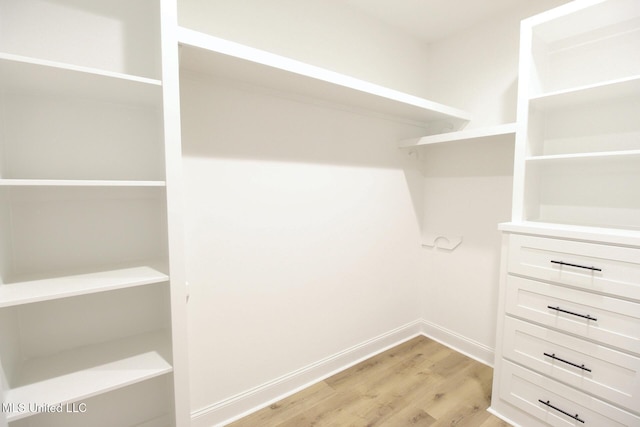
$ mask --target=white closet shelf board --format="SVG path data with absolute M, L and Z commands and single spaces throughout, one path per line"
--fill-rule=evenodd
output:
M 166 333 L 154 332 L 58 353 L 52 356 L 29 360 L 23 363 L 18 379 L 18 386 L 9 389 L 6 395 L 5 403 L 12 404 L 17 408 L 19 403 L 32 403 L 52 405 L 71 403 L 171 372 L 173 368 L 161 354 L 167 354 L 169 342 Z M 34 414 L 27 412 L 9 412 L 7 419 L 11 422 Z
M 619 0 L 615 2 L 607 2 L 603 0 L 584 0 L 580 2 L 572 2 L 554 9 L 545 14 L 532 17 L 526 20 L 534 27 L 536 37 L 548 44 L 561 43 L 576 45 L 592 39 L 593 33 L 605 26 L 611 26 L 640 17 L 640 5 L 637 0 Z
M 612 244 L 617 244 L 627 246 L 640 246 L 640 230 L 636 230 L 607 228 L 560 223 L 555 223 L 531 221 L 516 221 L 512 222 L 504 223 L 499 224 L 499 230 L 506 232 L 539 235 L 566 239 L 585 240 L 592 239 L 596 241 L 602 241 L 603 239 Z
M 38 179 L 0 179 L 0 186 L 14 186 L 19 187 L 40 186 L 63 187 L 162 187 L 166 186 L 165 181 L 161 181 L 111 180 L 60 180 Z
M 170 280 L 166 274 L 147 266 L 134 267 L 102 271 L 93 273 L 81 274 L 36 280 L 17 282 L 9 284 L 0 285 L 0 308 L 23 304 L 94 293 L 145 285 L 164 282 Z
M 636 97 L 640 95 L 640 74 L 636 76 L 608 81 L 603 83 L 585 86 L 549 93 L 530 98 L 531 106 L 540 110 L 549 110 L 568 107 L 575 105 L 582 105 L 597 102 L 629 97 Z
M 419 138 L 401 140 L 398 144 L 399 148 L 410 148 L 414 147 L 434 144 L 472 141 L 480 143 L 490 140 L 495 141 L 497 137 L 505 141 L 514 141 L 515 137 L 516 127 L 516 123 L 510 123 L 495 126 L 478 128 L 427 136 Z
M 180 46 L 180 66 L 182 70 L 244 82 L 254 86 L 330 104 L 339 105 L 358 111 L 367 111 L 404 121 L 409 121 L 425 127 L 437 122 L 455 130 L 460 129 L 466 125 L 470 119 L 469 114 L 461 110 L 381 86 L 295 60 L 184 28 L 179 28 L 178 35 Z
M 620 160 L 631 159 L 640 160 L 640 150 L 626 150 L 622 151 L 597 152 L 587 153 L 565 154 L 527 157 L 526 161 L 530 164 L 543 164 L 573 162 L 586 162 L 593 161 L 597 162 L 608 159 L 613 160 Z
M 104 71 L 97 69 L 76 66 L 4 53 L 0 53 L 0 88 L 8 92 L 31 93 L 51 93 L 59 95 L 68 95 L 103 100 L 103 101 L 148 106 L 156 106 L 161 102 L 162 90 L 160 81 L 141 77 Z

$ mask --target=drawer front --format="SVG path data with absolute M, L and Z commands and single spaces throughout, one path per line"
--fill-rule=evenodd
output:
M 506 310 L 508 314 L 536 322 L 540 324 L 604 343 L 625 350 L 640 354 L 640 303 L 581 291 L 574 289 L 515 276 L 507 275 Z
M 614 246 L 515 234 L 509 236 L 509 248 L 508 267 L 509 273 L 570 285 L 589 290 L 640 300 L 640 249 Z
M 627 354 L 584 340 L 513 318 L 507 317 L 505 321 L 504 338 L 504 357 L 544 374 L 552 378 L 573 386 L 580 390 L 588 392 L 625 407 L 633 412 L 640 410 L 640 357 Z
M 562 427 L 571 426 L 600 427 L 640 427 L 640 417 L 628 412 L 546 377 L 507 361 L 503 361 L 500 381 L 501 399 L 536 417 L 552 426 Z

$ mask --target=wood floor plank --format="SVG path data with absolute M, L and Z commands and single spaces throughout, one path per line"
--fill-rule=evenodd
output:
M 363 406 L 370 405 L 375 398 L 371 396 L 364 396 L 357 392 L 342 391 L 336 393 L 329 398 L 311 407 L 307 410 L 289 419 L 284 423 L 267 424 L 270 425 L 284 427 L 319 426 L 362 425 L 362 419 L 354 413 L 354 408 L 361 404 Z
M 402 426 L 425 427 L 434 426 L 437 420 L 427 413 L 422 409 L 411 404 L 395 412 L 392 416 L 388 418 L 385 425 L 392 426 Z
M 485 409 L 490 405 L 490 393 L 486 395 L 486 386 L 482 381 L 490 383 L 491 379 L 491 369 L 476 362 L 474 364 L 446 377 L 435 389 L 425 394 L 419 402 L 431 416 L 439 420 L 445 418 L 451 418 L 450 413 L 465 405 L 469 405 Z M 483 375 L 483 371 L 489 373 Z
M 243 418 L 232 425 L 240 427 L 279 425 L 296 416 L 307 411 L 313 406 L 335 395 L 335 391 L 329 386 L 325 382 L 321 381 L 301 391 L 271 405 L 267 408 L 253 413 Z
M 372 357 L 302 391 L 233 423 L 228 427 L 369 427 L 378 426 L 397 427 L 408 426 L 431 427 L 448 426 L 471 427 L 507 427 L 508 424 L 487 412 L 491 396 L 492 369 L 425 337 L 420 336 Z
M 482 423 L 479 427 L 510 427 L 510 424 L 504 421 L 499 418 L 494 416 L 490 416 L 487 420 Z

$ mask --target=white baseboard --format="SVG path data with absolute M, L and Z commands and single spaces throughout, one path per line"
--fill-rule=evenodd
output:
M 495 410 L 492 405 L 492 407 L 487 408 L 487 412 L 488 412 L 498 418 L 505 422 L 514 427 L 520 427 L 520 425 L 516 423 L 512 420 L 506 417 L 501 413 Z
M 422 321 L 417 320 L 328 357 L 317 362 L 244 392 L 191 413 L 191 427 L 203 427 L 222 426 L 278 401 L 332 375 L 412 338 L 422 334 Z
M 193 412 L 191 418 L 191 427 L 220 427 L 265 407 L 373 356 L 419 335 L 423 335 L 489 366 L 493 365 L 493 349 L 422 319 L 419 319 L 302 368 L 229 398 Z
M 445 328 L 422 319 L 421 318 L 422 330 L 423 335 L 475 360 L 488 366 L 493 367 L 494 359 L 494 349 L 483 344 L 463 336 Z

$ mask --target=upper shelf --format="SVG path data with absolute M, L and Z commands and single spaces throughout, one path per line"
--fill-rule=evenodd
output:
M 635 96 L 640 95 L 640 75 L 636 75 L 626 78 L 611 80 L 595 84 L 564 90 L 553 92 L 535 96 L 530 99 L 531 105 L 540 110 L 550 110 L 585 104 Z
M 416 138 L 401 140 L 398 144 L 399 148 L 408 148 L 427 145 L 445 143 L 469 141 L 473 140 L 479 142 L 485 140 L 499 138 L 513 141 L 515 137 L 516 127 L 516 123 L 510 123 L 489 127 L 485 127 L 446 133 Z
M 545 13 L 526 19 L 534 28 L 536 37 L 548 44 L 561 42 L 569 40 L 574 45 L 587 42 L 596 37 L 602 37 L 607 35 L 607 28 L 636 19 L 640 16 L 640 10 L 637 0 L 620 0 L 614 1 L 592 0 L 586 0 L 581 2 L 570 2 Z
M 11 91 L 48 93 L 52 92 L 67 95 L 96 98 L 105 101 L 138 105 L 146 105 L 157 106 L 161 99 L 161 81 L 132 75 L 111 72 L 68 64 L 4 53 L 0 53 L 0 89 Z
M 180 69 L 206 74 L 210 74 L 242 81 L 258 86 L 294 94 L 365 111 L 370 111 L 405 121 L 410 121 L 426 127 L 435 122 L 441 122 L 445 127 L 457 130 L 465 126 L 470 119 L 469 114 L 464 111 L 318 67 L 285 57 L 184 28 L 178 28 L 178 37 L 180 45 Z
M 0 179 L 0 187 L 40 187 L 44 186 L 49 187 L 162 187 L 166 186 L 166 181 L 120 180 L 68 180 L 46 179 Z

